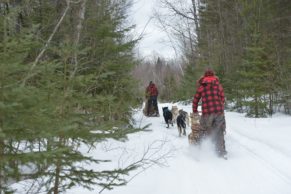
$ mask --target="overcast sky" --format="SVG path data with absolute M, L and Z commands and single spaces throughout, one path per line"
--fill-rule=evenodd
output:
M 133 0 L 134 4 L 132 10 L 133 23 L 136 24 L 136 28 L 135 33 L 138 37 L 144 30 L 143 37 L 138 46 L 138 51 L 141 56 L 148 57 L 156 53 L 166 58 L 174 58 L 175 54 L 174 50 L 170 45 L 166 33 L 161 30 L 157 25 L 155 20 L 150 18 L 154 17 L 153 16 L 153 7 L 157 5 L 157 0 Z

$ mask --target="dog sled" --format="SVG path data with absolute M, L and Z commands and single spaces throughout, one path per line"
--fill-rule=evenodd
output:
M 203 129 L 200 124 L 200 116 L 198 115 L 193 115 L 193 113 L 190 113 L 191 123 L 191 132 L 188 136 L 189 144 L 194 145 L 199 145 L 206 136 L 206 130 Z
M 154 104 L 149 104 L 147 97 L 145 100 L 145 105 L 143 109 L 143 114 L 148 117 L 159 117 L 159 113 L 158 110 L 156 111 L 153 105 Z

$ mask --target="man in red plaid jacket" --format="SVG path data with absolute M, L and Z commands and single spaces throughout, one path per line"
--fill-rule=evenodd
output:
M 148 96 L 148 103 L 147 114 L 149 117 L 150 113 L 150 106 L 153 106 L 154 108 L 155 113 L 152 115 L 157 116 L 159 116 L 159 112 L 157 102 L 157 98 L 159 93 L 157 88 L 155 84 L 151 81 L 150 82 L 147 88 L 146 89 L 146 96 Z
M 202 115 L 200 121 L 201 126 L 207 131 L 207 133 L 213 141 L 215 145 L 218 156 L 226 158 L 225 142 L 224 139 L 225 129 L 224 104 L 225 100 L 223 88 L 219 82 L 218 78 L 214 74 L 213 70 L 207 69 L 204 75 L 198 82 L 198 87 L 195 95 L 193 101 L 193 113 L 198 114 L 197 107 L 198 109 L 198 103 L 201 98 L 202 102 Z

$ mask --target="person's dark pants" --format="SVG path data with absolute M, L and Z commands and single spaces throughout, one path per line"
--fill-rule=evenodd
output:
M 157 96 L 150 96 L 149 100 L 148 101 L 148 111 L 147 109 L 148 116 L 150 113 L 150 109 L 152 105 L 154 108 L 155 113 L 158 114 L 159 113 L 158 109 L 157 100 Z
M 223 156 L 227 153 L 225 148 L 225 144 L 224 135 L 226 127 L 224 114 L 212 114 L 208 115 L 202 115 L 200 121 L 201 126 L 206 130 L 207 134 L 211 139 L 213 142 L 215 146 L 216 151 L 219 156 Z

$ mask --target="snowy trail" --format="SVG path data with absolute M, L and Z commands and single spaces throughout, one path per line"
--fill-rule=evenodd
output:
M 267 144 L 254 141 L 255 140 L 250 140 L 250 138 L 243 136 L 236 132 L 229 138 L 232 138 L 244 149 L 248 151 L 250 155 L 251 155 L 256 159 L 262 162 L 262 166 L 263 165 L 273 171 L 281 177 L 288 183 L 291 184 L 291 176 L 284 172 L 286 170 L 291 171 L 291 167 L 290 163 L 291 159 L 289 156 L 289 154 L 285 154 L 279 150 L 275 149 Z M 269 150 L 269 155 L 261 154 L 260 153 L 261 150 Z M 275 161 L 271 161 L 274 156 L 276 159 Z
M 271 119 L 247 119 L 242 114 L 226 112 L 227 132 L 225 139 L 229 160 L 224 160 L 216 157 L 213 151 L 213 147 L 211 143 L 207 141 L 200 148 L 189 146 L 187 137 L 178 137 L 178 132 L 176 126 L 167 129 L 162 117 L 152 118 L 143 117 L 141 110 L 134 115 L 136 120 L 141 122 L 137 124 L 143 126 L 149 123 L 153 124 L 149 128 L 152 132 L 143 132 L 135 134 L 130 134 L 128 142 L 122 143 L 113 141 L 107 143 L 116 147 L 123 145 L 127 150 L 122 152 L 122 157 L 129 161 L 132 154 L 141 155 L 147 146 L 157 144 L 157 148 L 156 153 L 161 154 L 166 153 L 170 153 L 170 157 L 164 161 L 165 166 L 153 166 L 132 179 L 126 187 L 118 187 L 111 191 L 105 191 L 102 193 L 115 194 L 225 194 L 291 194 L 291 121 L 290 116 L 280 115 Z M 76 188 L 66 193 L 98 193 L 99 188 L 93 191 L 82 190 L 82 188 Z M 121 152 L 116 150 L 116 152 L 107 152 L 103 154 L 107 157 L 110 155 L 113 158 L 119 157 Z M 191 105 L 184 106 L 179 104 L 178 107 L 191 113 Z M 172 104 L 160 104 L 160 110 L 162 106 L 172 106 Z M 159 142 L 164 142 L 162 147 L 158 148 Z M 187 135 L 190 131 L 190 127 L 187 127 Z
M 287 169 L 289 168 L 290 164 L 291 163 L 288 163 L 289 165 L 277 165 L 271 164 L 274 162 L 271 162 L 263 156 L 259 154 L 258 153 L 258 152 L 251 150 L 254 148 L 252 147 L 244 145 L 246 144 L 238 143 L 240 146 L 248 152 L 248 155 L 252 156 L 256 161 L 261 163 L 263 168 L 264 167 L 268 170 L 272 172 L 279 177 L 284 181 L 289 184 L 291 183 L 291 179 L 289 175 L 285 174 L 283 169 L 284 166 L 288 168 Z M 287 163 L 288 161 L 290 162 L 290 159 L 286 160 L 282 162 L 288 164 Z M 282 159 L 285 156 L 281 156 Z M 237 140 L 236 138 L 235 140 Z M 279 161 L 281 162 L 283 161 Z

